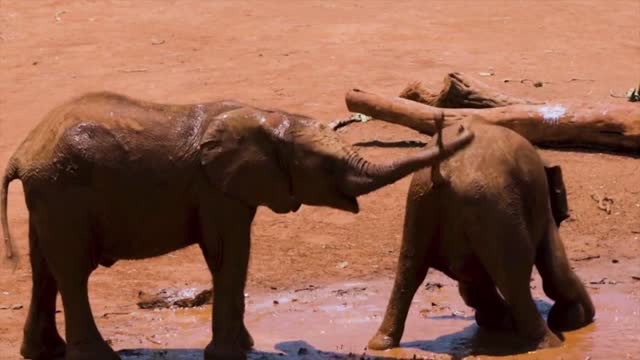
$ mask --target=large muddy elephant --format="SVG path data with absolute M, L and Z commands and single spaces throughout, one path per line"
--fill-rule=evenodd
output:
M 112 93 L 94 93 L 77 98 L 53 110 L 27 137 L 9 161 L 3 181 L 1 215 L 8 255 L 12 254 L 6 211 L 8 185 L 14 179 L 22 179 L 29 215 L 29 240 L 33 282 L 32 296 L 20 354 L 28 358 L 47 358 L 65 353 L 66 359 L 118 359 L 117 355 L 102 338 L 93 319 L 88 299 L 87 284 L 91 272 L 99 265 L 109 266 L 121 259 L 141 259 L 165 254 L 192 244 L 198 244 L 215 279 L 213 328 L 215 336 L 205 350 L 205 358 L 243 357 L 244 351 L 252 347 L 253 341 L 243 322 L 245 285 L 250 247 L 250 228 L 257 206 L 263 205 L 278 213 L 294 212 L 303 204 L 331 207 L 357 213 L 359 208 L 356 198 L 393 182 L 421 168 L 441 161 L 470 142 L 474 134 L 462 128 L 443 149 L 432 149 L 386 164 L 373 164 L 362 158 L 330 129 L 308 117 L 226 101 L 194 105 L 165 105 L 140 101 Z M 57 291 L 62 295 L 66 327 L 66 344 L 58 334 L 54 319 Z
M 478 325 L 487 329 L 514 331 L 522 341 L 523 349 L 534 349 L 557 345 L 561 341 L 549 328 L 559 331 L 579 328 L 591 322 L 596 311 L 582 283 L 570 267 L 558 230 L 559 223 L 567 217 L 566 197 L 560 167 L 545 167 L 537 152 L 527 140 L 511 130 L 477 121 L 466 124 L 476 136 L 472 144 L 431 169 L 424 169 L 414 174 L 407 198 L 404 232 L 394 285 L 382 324 L 367 346 L 380 350 L 398 346 L 404 331 L 404 325 L 410 305 L 416 291 L 425 278 L 429 267 L 438 270 L 458 281 L 460 294 L 467 305 L 475 309 L 475 317 Z M 545 294 L 555 302 L 548 316 L 548 326 L 537 310 L 530 291 L 530 279 L 534 263 L 541 275 Z M 446 138 L 456 131 L 446 127 L 443 132 Z

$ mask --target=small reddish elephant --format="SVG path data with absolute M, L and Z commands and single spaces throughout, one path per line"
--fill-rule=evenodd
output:
M 404 232 L 394 285 L 382 324 L 369 343 L 369 348 L 380 350 L 398 346 L 404 331 L 404 325 L 413 296 L 431 267 L 458 281 L 460 294 L 467 305 L 475 309 L 476 322 L 481 328 L 514 331 L 530 349 L 554 346 L 562 342 L 549 328 L 558 331 L 577 329 L 593 321 L 595 311 L 592 302 L 582 283 L 570 267 L 558 230 L 559 223 L 567 217 L 566 196 L 560 167 L 546 167 L 534 147 L 520 135 L 508 129 L 473 120 L 465 125 L 475 133 L 475 140 L 467 147 L 440 164 L 440 168 L 424 169 L 414 174 L 407 199 Z M 537 311 L 529 286 L 532 269 L 535 264 L 542 278 L 544 291 L 555 302 L 548 316 L 548 325 Z M 455 128 L 444 128 L 445 137 L 451 136 Z

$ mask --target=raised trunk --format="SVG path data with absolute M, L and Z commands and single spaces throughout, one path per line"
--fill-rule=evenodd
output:
M 352 168 L 346 182 L 344 190 L 347 194 L 354 196 L 360 196 L 376 190 L 382 187 L 390 184 L 422 168 L 432 166 L 446 159 L 459 150 L 463 148 L 472 141 L 474 135 L 471 131 L 461 126 L 457 137 L 450 141 L 444 141 L 442 148 L 438 147 L 429 148 L 414 155 L 400 160 L 396 160 L 386 164 L 373 164 L 359 157 L 354 157 L 349 161 Z

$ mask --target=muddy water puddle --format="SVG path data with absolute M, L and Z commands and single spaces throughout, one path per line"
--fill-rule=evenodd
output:
M 249 355 L 249 359 L 304 359 L 379 358 L 415 358 L 435 359 L 488 358 L 507 355 L 517 359 L 640 359 L 640 292 L 636 289 L 639 283 L 617 284 L 628 288 L 624 292 L 614 291 L 622 288 L 604 287 L 592 287 L 590 291 L 597 308 L 597 318 L 594 323 L 580 330 L 564 333 L 565 341 L 563 347 L 527 353 L 519 353 L 508 345 L 513 342 L 509 334 L 489 334 L 476 327 L 471 308 L 466 307 L 458 295 L 455 283 L 440 274 L 430 274 L 428 281 L 418 292 L 411 307 L 401 347 L 383 353 L 366 350 L 367 341 L 375 332 L 382 319 L 392 281 L 333 284 L 329 286 L 300 288 L 288 291 L 248 292 L 246 323 L 256 342 L 255 350 Z M 124 360 L 159 359 L 202 359 L 202 349 L 210 339 L 210 305 L 198 308 L 184 309 L 141 310 L 132 313 L 111 340 L 116 348 L 133 349 L 120 351 Z M 532 286 L 539 310 L 546 315 L 552 305 L 542 294 L 540 284 L 533 282 Z

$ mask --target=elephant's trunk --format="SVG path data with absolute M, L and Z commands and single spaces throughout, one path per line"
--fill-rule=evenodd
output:
M 436 146 L 425 150 L 417 154 L 401 160 L 396 160 L 386 164 L 374 164 L 354 154 L 348 158 L 348 166 L 351 168 L 350 173 L 346 180 L 344 192 L 352 196 L 360 196 L 376 190 L 382 187 L 395 182 L 400 179 L 422 168 L 432 166 L 446 159 L 471 142 L 474 136 L 473 132 L 461 126 L 458 133 L 460 135 L 455 139 L 449 142 L 445 142 L 442 148 Z

